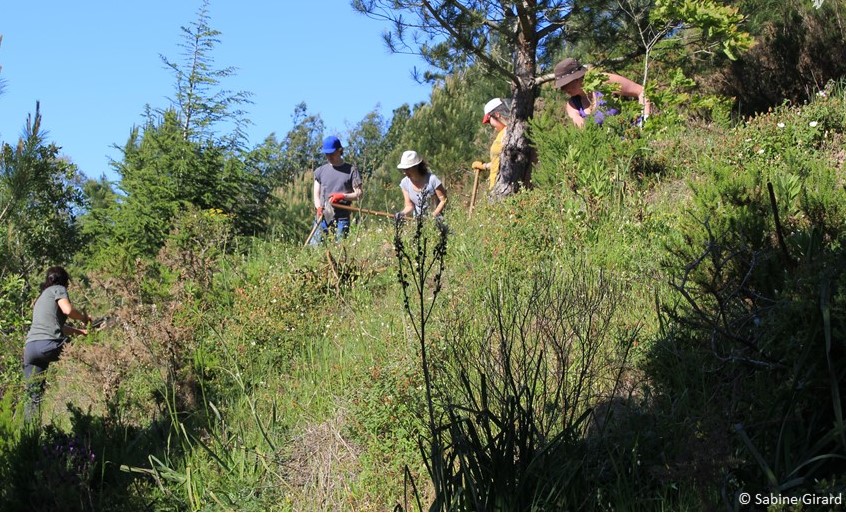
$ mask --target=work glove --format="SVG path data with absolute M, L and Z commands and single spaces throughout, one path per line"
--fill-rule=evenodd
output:
M 316 217 L 318 220 L 322 218 L 323 216 L 323 207 L 317 207 L 316 210 Z
M 404 219 L 405 218 L 405 214 L 403 211 L 399 211 L 394 214 L 394 217 L 396 221 L 400 221 Z
M 329 196 L 329 199 L 330 203 L 335 203 L 346 200 L 344 193 L 334 193 Z
M 472 166 L 472 169 L 477 170 L 485 170 L 485 166 L 483 162 L 479 161 L 474 161 L 471 166 Z

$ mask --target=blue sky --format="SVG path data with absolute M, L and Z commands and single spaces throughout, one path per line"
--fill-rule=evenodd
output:
M 20 136 L 28 113 L 34 113 L 36 101 L 40 101 L 44 128 L 49 131 L 49 137 L 88 177 L 118 179 L 108 165 L 109 158 L 119 159 L 120 153 L 111 146 L 124 144 L 131 128 L 142 123 L 144 106 L 165 107 L 174 90 L 174 75 L 164 68 L 159 54 L 181 64 L 181 26 L 189 26 L 195 19 L 202 0 L 145 0 L 137 2 L 90 0 L 71 2 L 64 0 L 4 1 L 0 16 L 0 76 L 6 83 L 0 98 L 0 141 L 14 143 Z M 386 119 L 397 106 L 429 100 L 430 86 L 417 84 L 411 77 L 411 68 L 425 66 L 418 56 L 389 54 L 380 37 L 387 25 L 354 12 L 346 0 L 213 0 L 209 4 L 210 26 L 222 33 L 213 55 L 215 68 L 235 66 L 238 73 L 221 84 L 228 90 L 253 92 L 248 118 L 254 123 L 248 131 L 253 146 L 274 131 L 280 139 L 292 127 L 291 116 L 297 103 L 306 102 L 310 113 L 320 114 L 328 130 L 341 133 L 378 106 Z

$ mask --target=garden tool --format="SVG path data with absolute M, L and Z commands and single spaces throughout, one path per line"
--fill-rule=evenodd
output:
M 469 216 L 473 216 L 472 215 L 474 208 L 476 197 L 479 179 L 480 169 L 474 167 L 474 180 L 469 209 Z
M 315 220 L 314 225 L 312 229 L 305 242 L 304 246 L 308 246 L 311 240 L 321 223 L 321 221 L 325 219 L 326 208 L 324 207 L 323 213 Z
M 355 212 L 386 217 L 393 219 L 395 215 L 388 212 L 365 209 L 358 207 L 349 206 L 336 203 L 333 203 L 332 207 L 350 211 Z M 325 214 L 325 208 L 324 211 Z
M 96 319 L 92 319 L 90 325 L 92 329 L 98 331 L 105 328 L 109 327 L 114 324 L 114 318 L 110 315 L 106 315 Z
M 100 331 L 106 328 L 108 328 L 114 325 L 116 321 L 112 315 L 107 315 L 94 319 L 90 319 L 89 333 L 92 331 Z M 60 345 L 63 346 L 72 342 L 71 336 L 65 334 L 60 341 Z M 85 328 L 84 324 L 81 328 Z

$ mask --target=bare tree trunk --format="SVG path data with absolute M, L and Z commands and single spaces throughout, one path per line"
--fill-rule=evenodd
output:
M 523 187 L 529 185 L 533 155 L 533 151 L 528 136 L 528 120 L 534 115 L 534 102 L 536 95 L 535 75 L 536 57 L 536 42 L 521 35 L 521 42 L 515 56 L 515 69 L 517 80 L 512 83 L 512 93 L 511 118 L 507 127 L 497 180 L 490 196 L 497 200 L 519 191 Z M 533 30 L 529 33 L 534 34 Z

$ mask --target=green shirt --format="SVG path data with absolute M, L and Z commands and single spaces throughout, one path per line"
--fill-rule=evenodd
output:
M 58 305 L 58 299 L 69 299 L 67 289 L 61 285 L 54 285 L 44 289 L 34 305 L 32 323 L 26 339 L 27 343 L 32 341 L 41 340 L 57 340 L 63 338 L 62 329 L 67 317 L 61 310 Z

